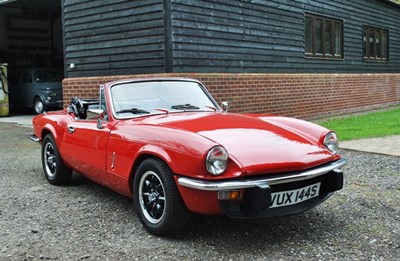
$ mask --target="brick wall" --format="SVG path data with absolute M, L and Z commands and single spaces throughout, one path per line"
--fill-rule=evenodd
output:
M 269 113 L 305 119 L 313 119 L 364 111 L 398 105 L 400 104 L 400 74 L 225 74 L 174 73 L 170 74 L 132 75 L 98 77 L 68 78 L 63 80 L 64 105 L 68 104 L 73 96 L 84 98 L 97 98 L 99 85 L 114 80 L 134 78 L 175 77 L 193 78 L 201 81 L 219 103 L 226 101 L 230 101 L 230 111 L 244 113 Z

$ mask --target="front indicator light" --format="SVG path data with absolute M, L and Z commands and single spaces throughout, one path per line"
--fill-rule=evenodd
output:
M 219 191 L 218 194 L 218 199 L 221 200 L 238 200 L 242 199 L 242 191 L 240 190 L 234 190 L 232 191 Z

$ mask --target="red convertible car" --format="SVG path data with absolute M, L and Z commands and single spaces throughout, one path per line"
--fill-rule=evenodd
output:
M 99 99 L 90 101 L 74 98 L 64 111 L 47 112 L 33 118 L 34 132 L 29 138 L 42 144 L 41 158 L 45 176 L 51 184 L 60 185 L 68 182 L 75 171 L 104 186 L 132 198 L 139 219 L 149 232 L 158 235 L 165 235 L 178 232 L 185 225 L 190 212 L 209 215 L 224 214 L 236 218 L 261 218 L 296 214 L 314 207 L 324 201 L 343 186 L 343 173 L 340 168 L 347 163 L 338 153 L 338 139 L 335 133 L 315 124 L 296 119 L 269 115 L 246 115 L 227 112 L 226 104 L 221 108 L 201 83 L 195 80 L 187 79 L 164 78 L 117 81 L 100 86 Z

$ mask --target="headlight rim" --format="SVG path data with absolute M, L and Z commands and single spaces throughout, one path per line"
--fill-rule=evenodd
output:
M 208 173 L 214 176 L 219 176 L 223 174 L 226 170 L 228 166 L 229 153 L 228 152 L 223 146 L 218 145 L 213 147 L 207 152 L 207 155 L 205 161 L 205 165 Z M 217 150 L 221 150 L 219 151 L 223 153 L 223 157 L 218 157 L 213 160 L 213 159 L 210 158 L 214 155 L 211 155 Z M 223 168 L 218 170 L 215 166 L 214 162 L 223 160 Z M 222 166 L 217 166 L 220 167 Z
M 339 149 L 339 139 L 337 135 L 334 131 L 329 131 L 325 136 L 323 142 L 324 146 L 333 154 L 336 155 Z M 334 136 L 334 140 L 331 140 L 332 135 Z

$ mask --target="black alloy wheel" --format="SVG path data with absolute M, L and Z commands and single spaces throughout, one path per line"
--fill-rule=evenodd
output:
M 188 219 L 189 213 L 180 195 L 171 171 L 165 163 L 159 159 L 155 158 L 149 158 L 142 162 L 137 169 L 133 183 L 133 197 L 135 208 L 141 222 L 149 232 L 156 235 L 163 236 L 176 233 L 184 227 Z
M 64 163 L 60 155 L 59 151 L 52 135 L 48 133 L 43 140 L 42 149 L 42 162 L 44 173 L 46 178 L 51 184 L 56 185 L 60 185 L 65 184 L 69 182 L 72 174 L 72 170 L 67 167 Z

